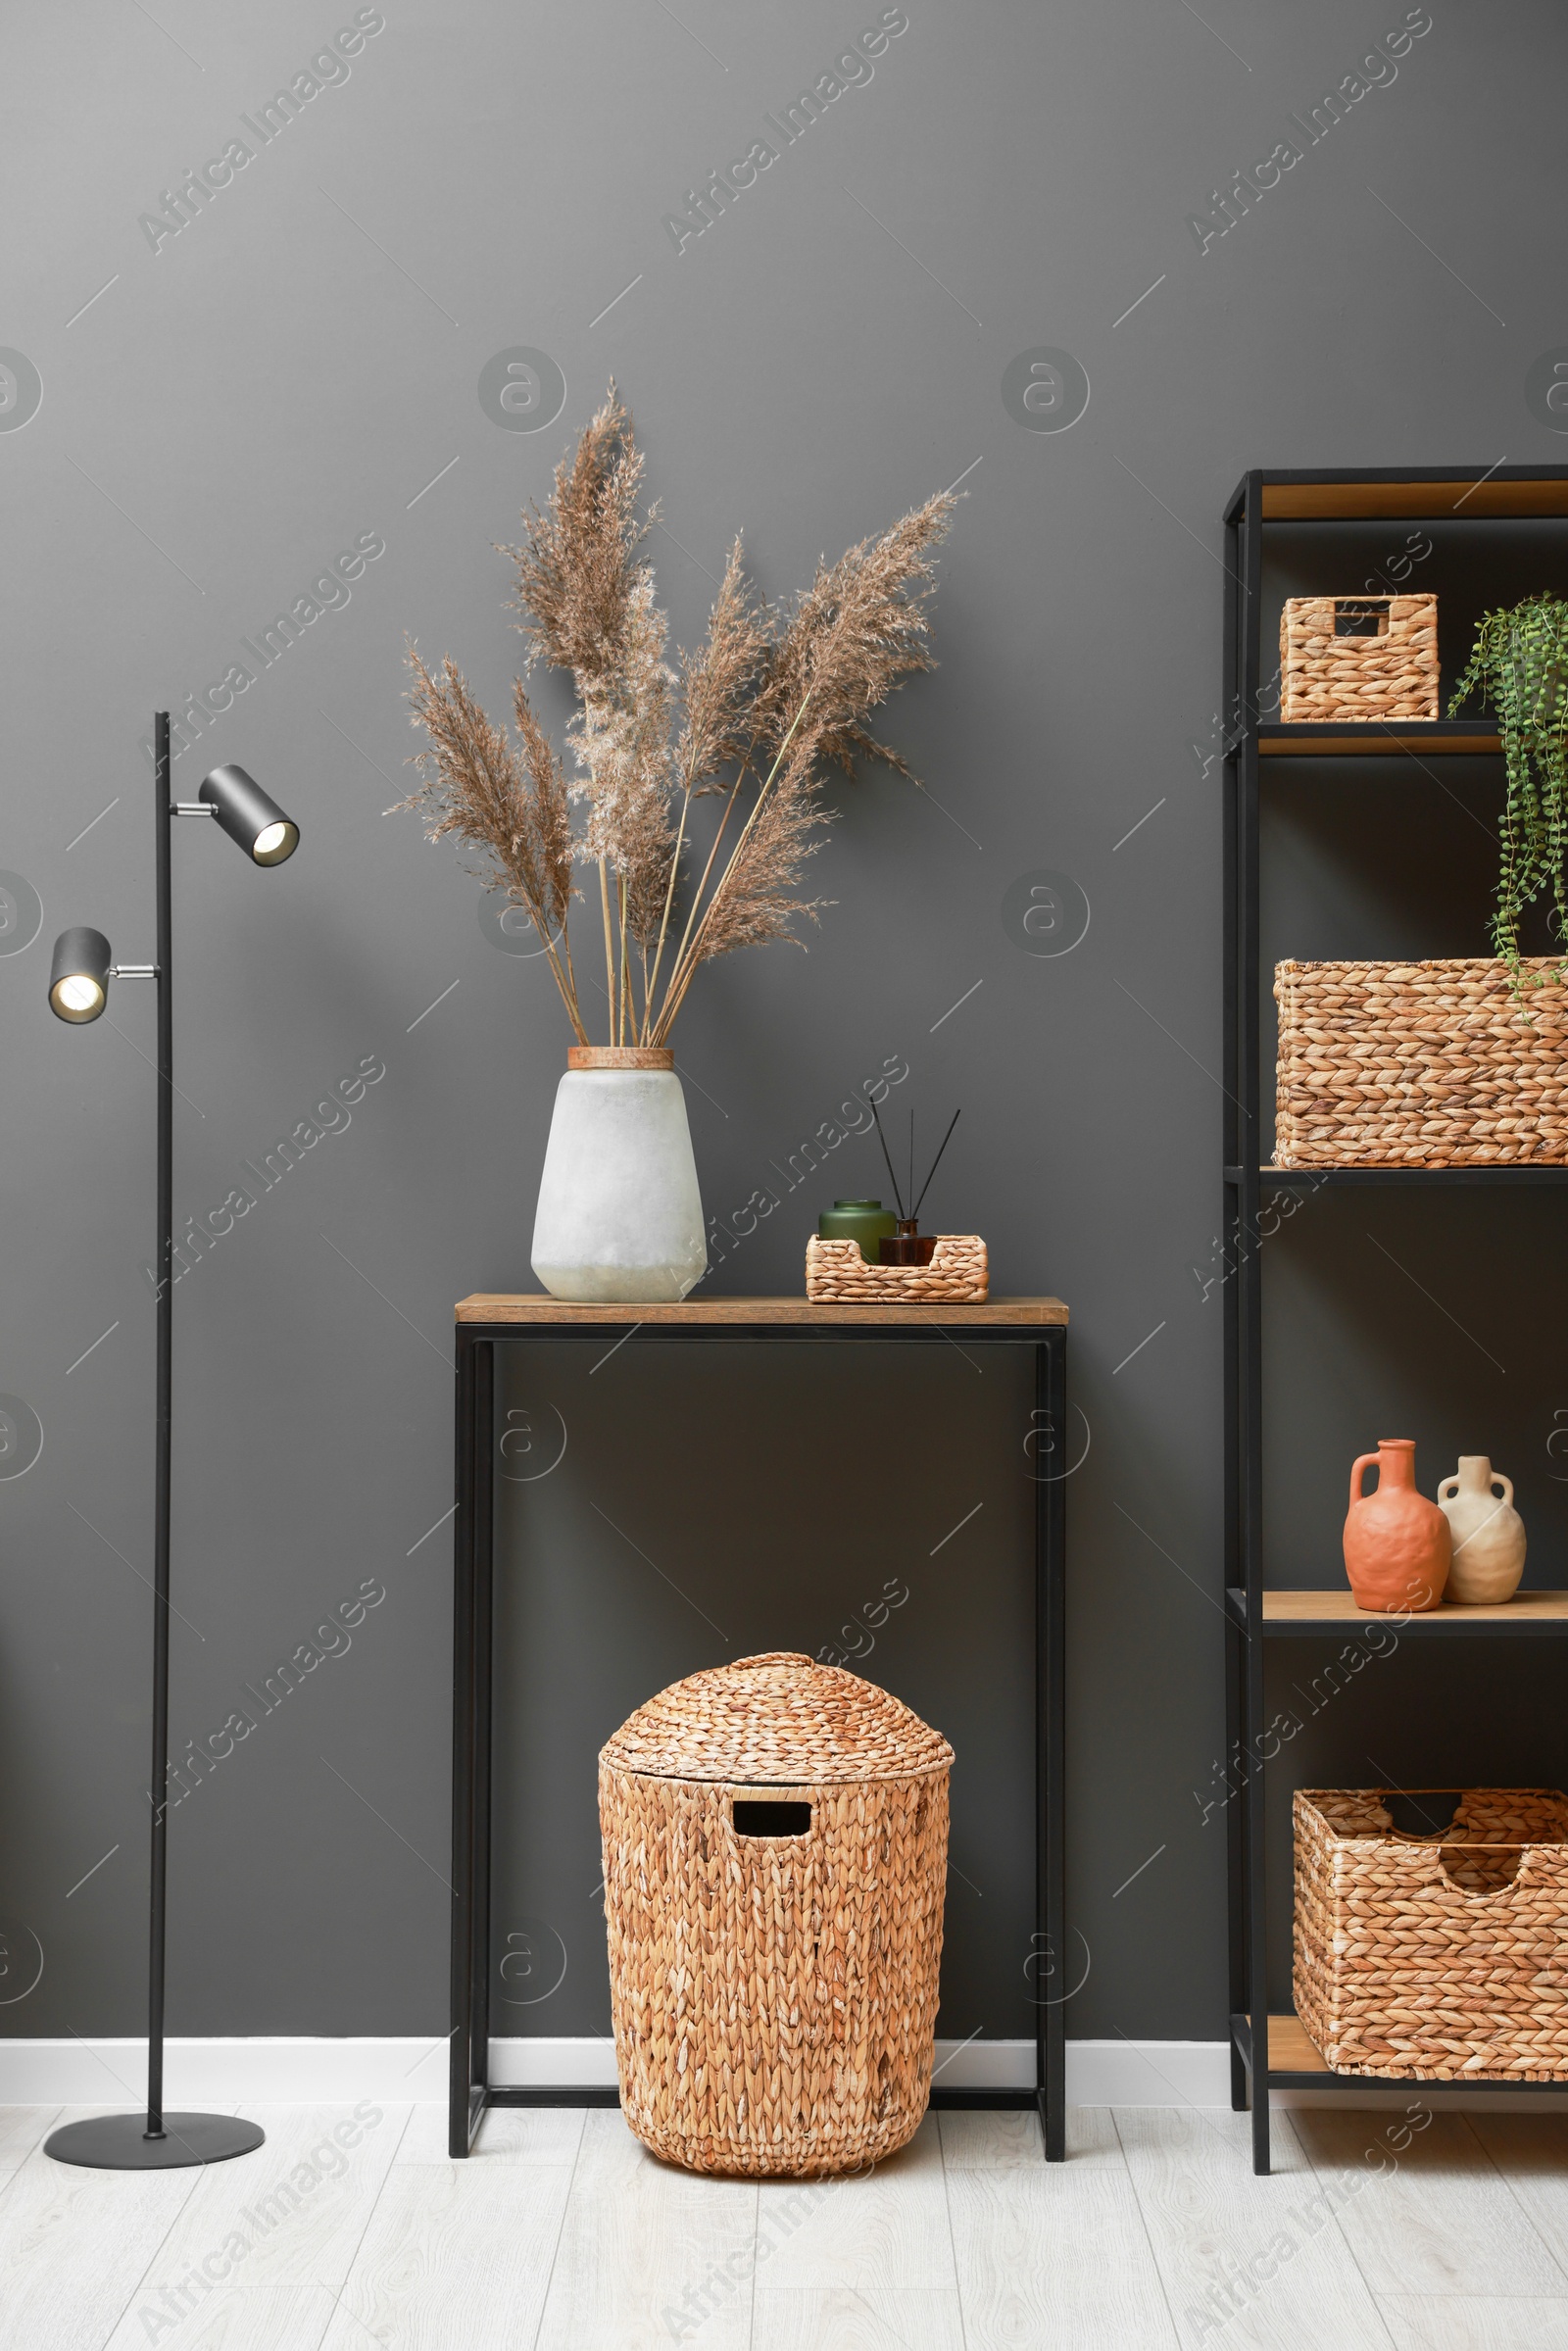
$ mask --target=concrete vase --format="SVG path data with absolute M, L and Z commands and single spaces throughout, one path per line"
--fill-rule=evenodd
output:
M 563 1300 L 638 1303 L 681 1300 L 707 1270 L 704 1217 L 681 1085 L 668 1049 L 573 1048 L 559 1085 L 538 1200 L 531 1253 L 532 1270 L 548 1292 Z

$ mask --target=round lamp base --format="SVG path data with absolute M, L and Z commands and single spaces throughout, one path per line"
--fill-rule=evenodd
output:
M 164 2136 L 148 2137 L 145 2112 L 86 2118 L 61 2127 L 44 2141 L 44 2152 L 58 2161 L 88 2168 L 131 2171 L 201 2166 L 230 2159 L 253 2151 L 265 2143 L 265 2132 L 259 2126 L 234 2116 L 173 2112 L 164 2116 Z

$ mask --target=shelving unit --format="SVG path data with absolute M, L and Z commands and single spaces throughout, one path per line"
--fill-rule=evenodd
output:
M 1254 2171 L 1269 2171 L 1269 2089 L 1306 2086 L 1364 2095 L 1372 2078 L 1333 2074 L 1293 2014 L 1268 2016 L 1263 1728 L 1265 1643 L 1274 1639 L 1341 1638 L 1349 1627 L 1396 1624 L 1399 1642 L 1545 1638 L 1568 1635 L 1568 1592 L 1530 1592 L 1504 1608 L 1453 1606 L 1396 1620 L 1359 1611 L 1348 1592 L 1266 1589 L 1262 1521 L 1262 1286 L 1259 1216 L 1268 1198 L 1352 1184 L 1387 1190 L 1563 1186 L 1568 1166 L 1275 1168 L 1264 1165 L 1261 989 L 1271 981 L 1260 962 L 1259 790 L 1262 761 L 1291 758 L 1376 759 L 1497 756 L 1500 740 L 1491 719 L 1285 725 L 1261 718 L 1264 534 L 1271 522 L 1344 523 L 1401 518 L 1452 523 L 1568 518 L 1568 466 L 1415 469 L 1408 471 L 1249 471 L 1226 508 L 1224 906 L 1225 1028 L 1223 1227 L 1236 1273 L 1225 1287 L 1227 1755 L 1242 1760 L 1242 1791 L 1228 1809 L 1229 1955 L 1233 2107 L 1251 2107 Z M 1562 2086 L 1465 2077 L 1464 2087 L 1523 2090 Z M 1254 2058 L 1251 2019 L 1269 2017 L 1262 2063 Z

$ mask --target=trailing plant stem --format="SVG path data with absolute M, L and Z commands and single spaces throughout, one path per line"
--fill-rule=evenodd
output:
M 1494 951 L 1510 969 L 1516 991 L 1524 988 L 1518 933 L 1527 908 L 1549 887 L 1562 961 L 1555 978 L 1568 981 L 1568 601 L 1544 591 L 1509 609 L 1487 612 L 1479 623 L 1470 661 L 1449 702 L 1450 716 L 1477 690 L 1496 712 L 1507 776 L 1506 802 L 1499 833 L 1499 869 L 1491 931 Z

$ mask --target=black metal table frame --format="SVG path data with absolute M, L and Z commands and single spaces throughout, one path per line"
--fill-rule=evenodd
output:
M 624 1322 L 459 1322 L 456 1327 L 456 1479 L 453 1691 L 454 1726 L 449 2155 L 467 2156 L 487 2107 L 612 2107 L 620 2101 L 612 2085 L 498 2085 L 489 2080 L 495 1351 L 498 1344 L 572 1341 L 602 1345 L 628 1337 Z M 1035 1480 L 1036 1953 L 1045 1954 L 1039 1981 L 1054 1984 L 1064 1971 L 1064 1473 Z M 1029 1345 L 1035 1349 L 1035 1428 L 1066 1436 L 1064 1325 L 946 1323 L 923 1318 L 917 1323 L 649 1323 L 640 1327 L 648 1340 L 782 1345 L 943 1345 L 959 1332 L 962 1346 Z M 1037 2005 L 1034 2088 L 932 2087 L 932 2108 L 1035 2110 L 1040 2120 L 1047 2161 L 1064 2157 L 1065 2022 L 1062 1996 L 1054 1995 Z

